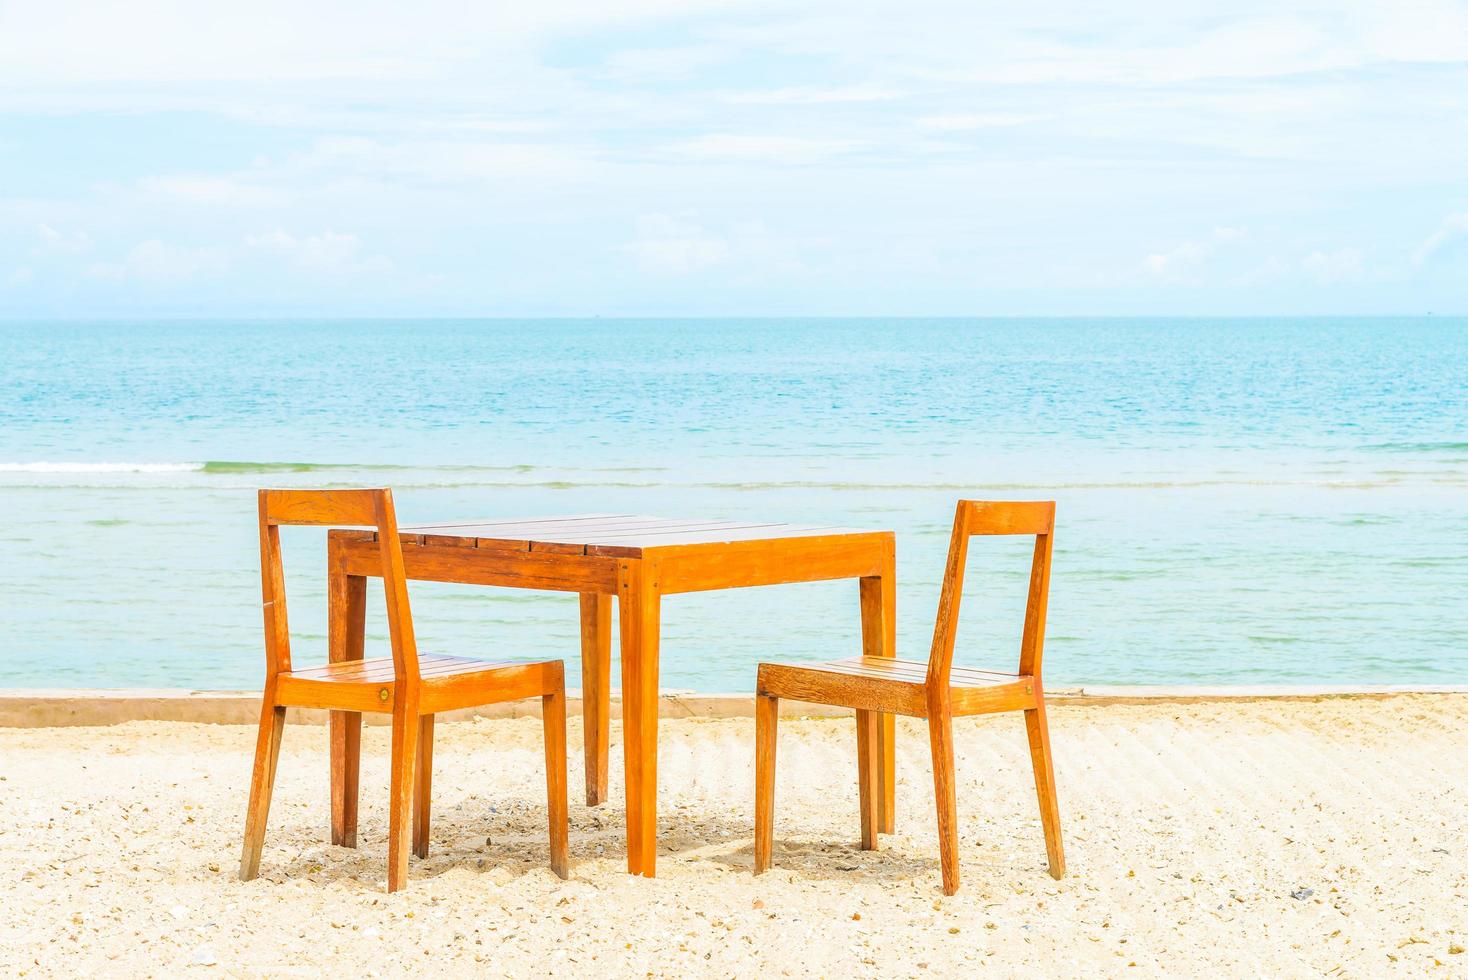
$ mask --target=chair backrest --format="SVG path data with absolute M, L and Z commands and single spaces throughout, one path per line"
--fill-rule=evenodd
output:
M 259 490 L 259 522 L 267 675 L 291 670 L 290 642 L 279 534 L 280 525 L 317 525 L 370 527 L 377 530 L 395 675 L 398 680 L 416 682 L 419 676 L 417 651 L 406 587 L 406 579 L 391 490 L 385 489 L 316 490 L 266 489 Z
M 1024 502 L 960 500 L 957 507 L 937 614 L 927 676 L 929 686 L 946 690 L 949 683 L 969 541 L 974 535 L 1032 535 L 1036 538 L 1030 576 L 1025 620 L 1021 640 L 1018 673 L 1040 679 L 1049 585 L 1055 505 L 1053 501 Z

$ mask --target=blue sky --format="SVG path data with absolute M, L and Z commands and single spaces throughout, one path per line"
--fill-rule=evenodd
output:
M 1468 313 L 1468 1 L 1046 4 L 538 0 L 498 4 L 70 2 L 0 2 L 0 315 L 647 315 Z

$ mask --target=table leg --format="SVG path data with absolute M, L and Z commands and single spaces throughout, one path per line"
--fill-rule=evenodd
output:
M 620 625 L 628 867 L 629 873 L 653 877 L 656 869 L 657 791 L 657 750 L 660 608 L 660 590 L 657 565 L 640 559 L 619 562 L 619 621 Z
M 587 804 L 594 806 L 606 801 L 608 790 L 608 750 L 610 735 L 610 661 L 611 595 L 581 593 L 580 599 L 582 682 L 582 701 Z
M 894 657 L 896 653 L 895 608 L 895 547 L 889 542 L 884 558 L 882 571 L 879 575 L 860 578 L 860 602 L 862 626 L 863 655 L 871 657 Z M 878 719 L 878 829 L 884 833 L 893 833 L 895 825 L 895 720 L 892 714 L 879 714 Z
M 332 711 L 329 715 L 329 730 L 331 785 L 331 840 L 334 845 L 355 848 L 357 843 L 357 822 L 361 719 L 361 712 Z M 329 659 L 331 663 L 363 659 L 364 646 L 366 577 L 347 575 L 334 545 L 329 544 Z

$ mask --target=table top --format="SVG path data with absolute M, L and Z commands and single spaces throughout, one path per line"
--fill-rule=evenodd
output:
M 667 518 L 625 514 L 587 514 L 565 516 L 470 520 L 436 524 L 401 525 L 400 532 L 405 543 L 609 557 L 642 557 L 645 552 L 660 549 L 812 537 L 890 536 L 891 532 L 795 524 Z M 375 531 L 347 532 L 333 532 L 351 538 L 375 539 Z

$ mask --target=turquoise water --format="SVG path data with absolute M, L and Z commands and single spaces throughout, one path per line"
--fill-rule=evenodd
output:
M 900 655 L 925 658 L 955 498 L 1056 498 L 1058 518 L 1047 666 L 1049 683 L 1462 683 L 1468 680 L 1468 320 L 841 320 L 0 323 L 1 687 L 257 687 L 262 674 L 254 489 L 261 486 L 393 485 L 402 521 L 607 511 L 892 528 L 898 532 Z M 746 692 L 759 659 L 845 656 L 859 649 L 856 586 L 845 582 L 669 597 L 664 603 L 663 687 Z M 422 649 L 500 657 L 564 657 L 575 671 L 578 652 L 575 597 L 416 584 L 412 594 Z M 1027 555 L 1019 541 L 979 541 L 975 545 L 957 656 L 970 664 L 1003 665 L 1016 657 Z M 302 529 L 288 539 L 287 568 L 298 663 L 324 660 L 324 551 L 321 533 Z M 386 651 L 385 626 L 375 595 L 368 623 L 370 651 Z

